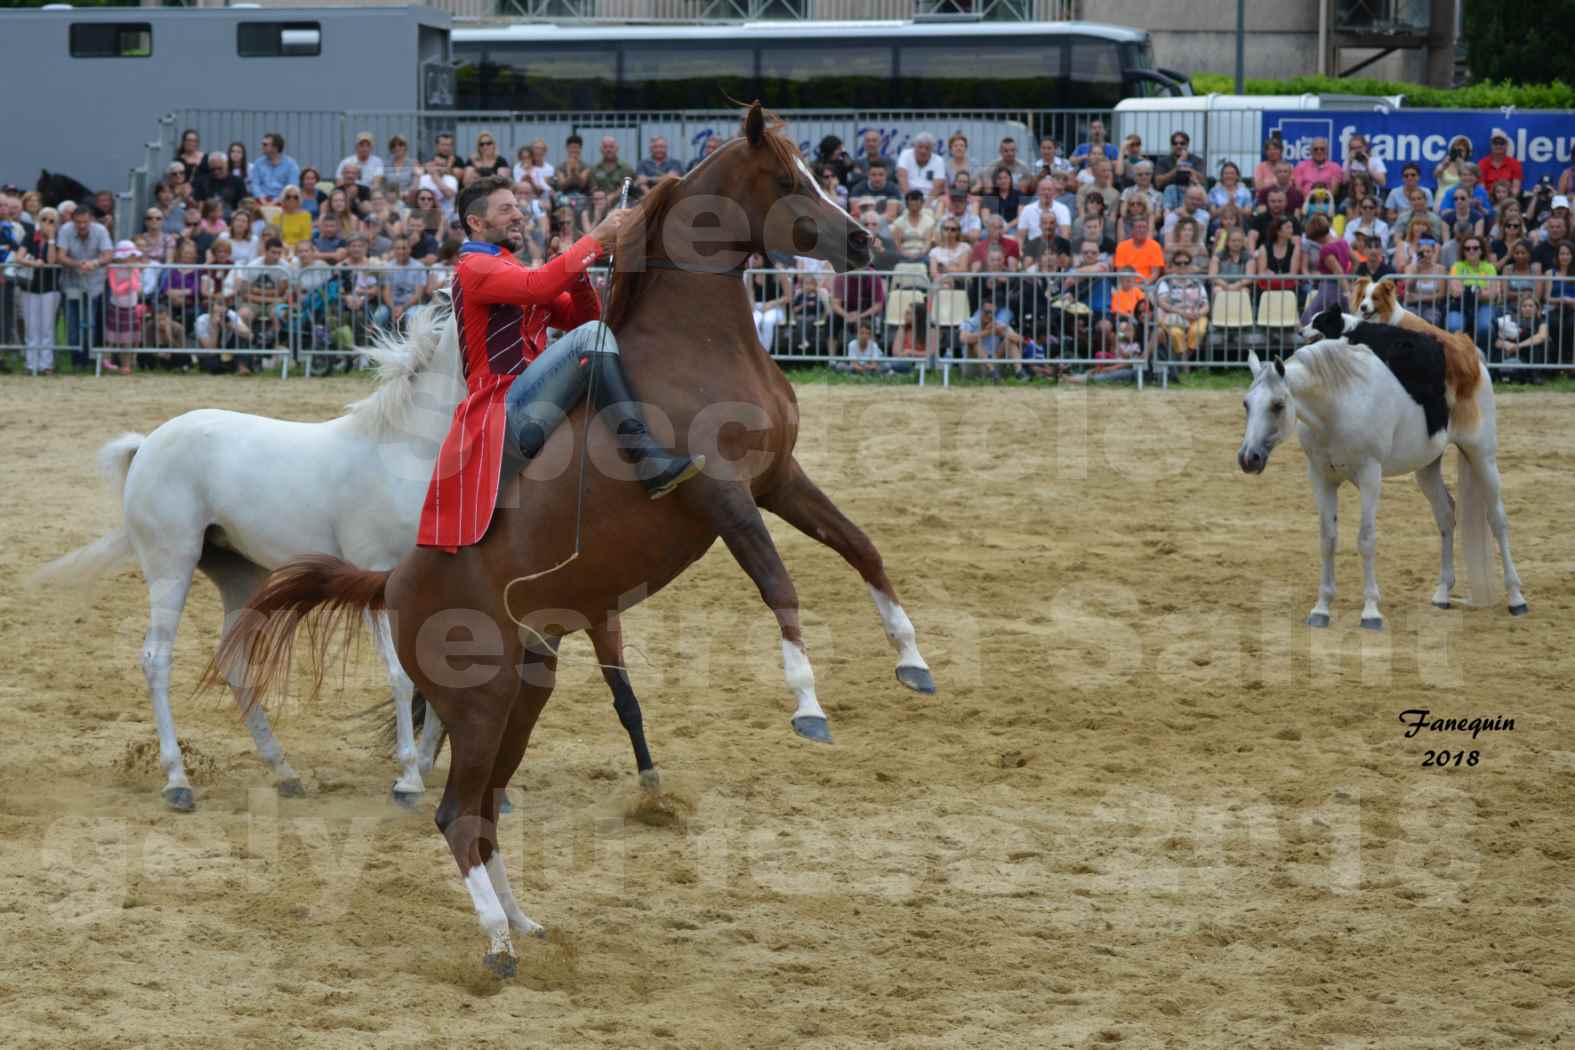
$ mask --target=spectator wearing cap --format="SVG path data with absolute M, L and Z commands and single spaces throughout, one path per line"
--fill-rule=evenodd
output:
M 355 183 L 369 191 L 380 185 L 385 169 L 384 161 L 374 154 L 374 139 L 370 131 L 362 131 L 356 137 L 353 154 L 341 160 L 336 170 L 335 181 L 342 184 L 347 167 L 354 166 L 357 171 Z
M 247 182 L 249 194 L 263 204 L 272 204 L 277 202 L 287 186 L 300 184 L 300 168 L 297 162 L 285 153 L 285 138 L 277 132 L 269 132 L 263 136 L 261 145 L 262 155 L 252 162 Z
M 1380 192 L 1387 183 L 1387 169 L 1382 160 L 1372 153 L 1367 138 L 1359 132 L 1349 138 L 1345 147 L 1345 155 L 1344 170 L 1348 176 L 1359 173 L 1365 173 Z
M 1073 152 L 1070 159 L 1075 167 L 1086 168 L 1093 159 L 1102 157 L 1113 164 L 1118 156 L 1116 147 L 1106 140 L 1106 131 L 1101 119 L 1093 119 L 1088 126 L 1088 140 L 1079 144 Z
M 649 156 L 641 161 L 635 172 L 636 182 L 642 188 L 648 188 L 669 174 L 682 176 L 683 172 L 682 164 L 669 156 L 669 146 L 665 137 L 657 136 L 651 140 L 649 147 Z
M 1069 236 L 1072 217 L 1070 213 L 1056 198 L 1056 179 L 1047 175 L 1040 179 L 1037 186 L 1035 200 L 1020 209 L 1016 225 L 1017 239 L 1022 243 L 1040 235 L 1041 215 L 1053 214 L 1056 235 L 1062 237 Z
M 1507 136 L 1501 132 L 1494 132 L 1491 137 L 1490 153 L 1481 160 L 1479 167 L 1481 184 L 1490 196 L 1495 184 L 1501 181 L 1508 182 L 1513 195 L 1518 196 L 1521 192 L 1524 176 L 1521 162 L 1510 154 Z
M 1027 179 L 1036 173 L 1036 169 L 1031 167 L 1019 155 L 1018 145 L 1014 137 L 1006 136 L 999 142 L 998 155 L 994 160 L 975 169 L 974 178 L 979 181 L 990 181 L 996 169 L 1004 168 L 1010 172 L 1014 183 L 1021 185 Z
M 935 138 L 927 132 L 922 132 L 913 138 L 913 145 L 899 153 L 896 169 L 898 185 L 904 196 L 916 188 L 923 198 L 941 192 L 947 185 L 945 162 L 934 153 Z
M 942 225 L 949 221 L 957 225 L 960 239 L 971 247 L 983 234 L 983 227 L 977 201 L 965 191 L 954 187 L 948 194 L 945 210 L 939 215 Z
M 1392 225 L 1402 212 L 1409 210 L 1409 192 L 1420 185 L 1421 166 L 1414 162 L 1408 162 L 1401 168 L 1401 184 L 1390 189 L 1383 202 L 1384 218 Z
M 1204 162 L 1190 151 L 1190 138 L 1185 131 L 1175 131 L 1170 138 L 1171 152 L 1159 158 L 1154 167 L 1154 184 L 1164 195 L 1166 209 L 1178 208 L 1188 188 L 1194 184 L 1202 186 L 1204 179 Z
M 1309 156 L 1293 167 L 1293 182 L 1305 197 L 1317 183 L 1322 183 L 1333 193 L 1338 193 L 1344 178 L 1343 168 L 1329 159 L 1329 144 L 1326 138 L 1319 137 L 1312 141 Z
M 245 180 L 230 170 L 227 157 L 224 153 L 215 151 L 207 155 L 207 166 L 198 172 L 193 182 L 192 197 L 200 202 L 218 198 L 227 214 L 233 211 L 247 192 Z

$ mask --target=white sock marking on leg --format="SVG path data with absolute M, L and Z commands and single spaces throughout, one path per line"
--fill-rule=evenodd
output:
M 509 921 L 485 867 L 477 864 L 465 877 L 465 882 L 483 930 L 489 940 L 489 953 L 514 954 L 509 934 Z
M 824 718 L 825 714 L 816 697 L 813 672 L 804 650 L 798 645 L 784 639 L 782 645 L 785 678 L 788 687 L 798 702 L 794 717 L 815 717 Z
M 899 604 L 891 600 L 873 586 L 869 586 L 870 591 L 888 637 L 899 654 L 898 667 L 910 666 L 928 669 L 928 665 L 920 654 L 916 642 L 916 634 L 910 619 Z
M 501 905 L 512 927 L 524 935 L 539 935 L 543 929 L 541 925 L 528 917 L 521 909 L 514 895 L 507 876 L 506 867 L 500 852 L 495 849 L 492 856 L 485 864 L 486 871 Z

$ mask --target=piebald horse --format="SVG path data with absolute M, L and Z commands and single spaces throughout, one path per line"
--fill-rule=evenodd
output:
M 933 681 L 875 545 L 816 487 L 793 456 L 799 417 L 792 387 L 758 342 L 748 297 L 738 277 L 751 252 L 786 250 L 823 259 L 841 272 L 867 264 L 870 235 L 818 187 L 791 141 L 770 126 L 757 102 L 747 110 L 742 132 L 682 178 L 668 177 L 645 196 L 621 236 L 608 325 L 616 332 L 629 374 L 653 418 L 671 421 L 675 450 L 706 453 L 707 469 L 668 498 L 652 502 L 618 465 L 616 438 L 581 406 L 564 421 L 522 475 L 506 477 L 498 513 L 481 541 L 454 554 L 419 547 L 390 572 L 368 572 L 334 558 L 301 559 L 277 570 L 249 605 L 258 621 L 228 632 L 205 681 L 215 685 L 235 658 L 246 657 L 259 699 L 284 674 L 301 617 L 323 606 L 331 618 L 317 624 L 319 645 L 364 609 L 387 609 L 395 626 L 398 656 L 449 730 L 452 762 L 436 821 L 451 849 L 487 940 L 486 965 L 501 976 L 515 972 L 512 934 L 541 935 L 542 927 L 524 914 L 512 892 L 496 836 L 497 795 L 522 761 L 531 733 L 555 683 L 557 640 L 663 588 L 722 539 L 778 621 L 786 683 L 796 703 L 793 728 L 814 740 L 830 740 L 801 631 L 797 592 L 760 514 L 763 507 L 840 554 L 863 576 L 897 657 L 897 678 L 911 689 L 933 693 Z M 571 462 L 581 434 L 592 463 L 583 481 L 550 465 L 560 456 Z M 550 570 L 576 534 L 583 523 L 583 550 L 578 560 Z M 463 628 L 461 660 L 447 637 L 452 628 Z M 691 251 L 700 243 L 717 250 L 711 255 Z
M 1317 341 L 1299 348 L 1289 359 L 1264 366 L 1254 353 L 1248 357 L 1253 379 L 1245 397 L 1246 431 L 1237 462 L 1245 473 L 1261 474 L 1273 449 L 1295 433 L 1307 457 L 1320 515 L 1322 574 L 1318 599 L 1306 622 L 1312 627 L 1328 627 L 1335 590 L 1334 569 L 1339 485 L 1355 482 L 1362 500 L 1358 544 L 1364 563 L 1364 602 L 1360 623 L 1367 629 L 1383 628 L 1375 566 L 1377 513 L 1383 477 L 1413 473 L 1430 504 L 1441 536 L 1440 580 L 1431 600 L 1437 608 L 1450 608 L 1454 583 L 1453 546 L 1457 508 L 1473 605 L 1487 605 L 1493 600 L 1487 527 L 1497 534 L 1503 559 L 1510 613 L 1523 616 L 1528 610 L 1508 547 L 1507 524 L 1500 496 L 1492 388 L 1484 367 L 1474 384 L 1458 384 L 1451 378 L 1443 349 L 1429 333 L 1366 323 L 1333 307 L 1317 315 L 1302 334 Z M 1442 452 L 1451 442 L 1458 448 L 1459 507 L 1451 498 L 1442 475 Z M 1460 411 L 1459 389 L 1471 389 L 1471 412 Z

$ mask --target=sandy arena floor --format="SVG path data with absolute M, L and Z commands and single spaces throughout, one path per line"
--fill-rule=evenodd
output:
M 689 811 L 668 827 L 625 817 L 637 795 L 628 748 L 583 638 L 572 641 L 501 835 L 525 910 L 558 931 L 552 943 L 523 943 L 520 977 L 500 985 L 482 971 L 483 938 L 432 818 L 448 753 L 418 813 L 386 801 L 395 769 L 358 713 L 387 694 L 365 648 L 342 689 L 283 710 L 276 727 L 310 797 L 278 800 L 226 696 L 190 697 L 220 625 L 216 592 L 199 580 L 176 651 L 175 712 L 198 785 L 198 813 L 167 812 L 139 656 L 147 605 L 134 565 L 105 581 L 90 606 L 21 590 L 24 575 L 117 522 L 92 473 L 99 444 L 201 405 L 325 419 L 368 382 L 139 377 L 0 381 L 0 1013 L 5 1047 L 221 1047 L 1352 1048 L 1567 1047 L 1575 1038 L 1575 762 L 1570 521 L 1575 520 L 1575 403 L 1523 392 L 1500 397 L 1506 500 L 1532 615 L 1430 609 L 1438 546 L 1427 505 L 1410 478 L 1386 485 L 1378 549 L 1388 630 L 1361 633 L 1355 491 L 1345 490 L 1336 628 L 1315 634 L 1301 625 L 1317 589 L 1317 526 L 1299 449 L 1282 449 L 1262 479 L 1235 470 L 1242 415 L 1236 393 L 804 387 L 800 460 L 882 549 L 942 690 L 930 699 L 903 690 L 865 587 L 833 554 L 772 520 L 805 606 L 813 664 L 838 743 L 822 748 L 792 736 L 773 620 L 720 544 L 692 573 L 626 618 L 634 677 L 666 784 Z M 1399 712 L 1513 717 L 1514 731 L 1405 740 Z M 1476 767 L 1422 768 L 1426 748 L 1477 749 Z

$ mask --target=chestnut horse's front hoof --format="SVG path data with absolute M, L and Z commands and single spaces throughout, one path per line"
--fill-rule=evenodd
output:
M 824 717 L 814 716 L 797 716 L 792 719 L 792 726 L 798 734 L 812 741 L 823 743 L 832 743 L 832 738 L 829 728 L 828 720 Z
M 934 694 L 936 689 L 932 674 L 927 668 L 916 666 L 897 666 L 896 671 L 896 677 L 898 681 L 913 691 L 925 694 Z
M 511 979 L 517 975 L 517 960 L 514 955 L 504 952 L 487 953 L 484 958 L 484 964 L 487 970 L 499 979 Z

